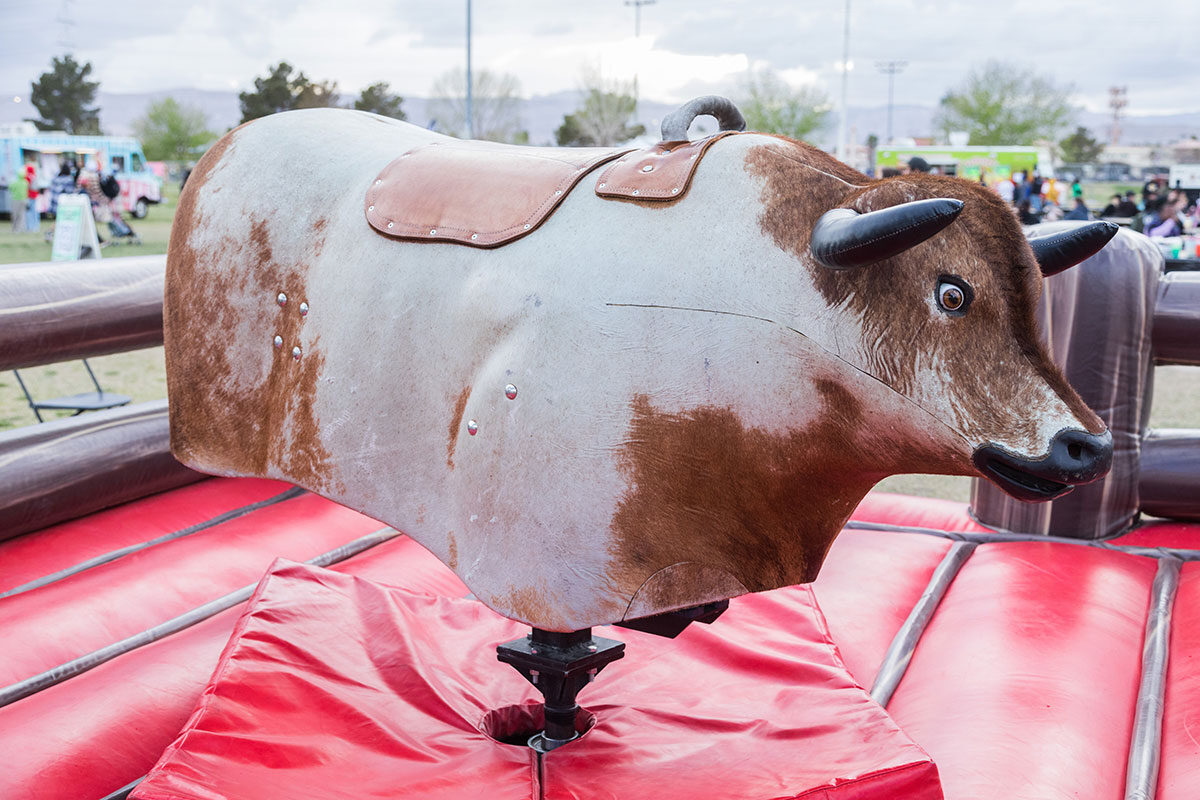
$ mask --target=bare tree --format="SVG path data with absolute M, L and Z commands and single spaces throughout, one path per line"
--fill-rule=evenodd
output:
M 763 67 L 749 70 L 742 79 L 740 108 L 750 130 L 781 134 L 797 139 L 806 139 L 819 132 L 826 126 L 831 105 L 827 93 L 814 86 L 791 86 L 773 69 Z
M 502 142 L 527 142 L 528 135 L 521 127 L 521 112 L 523 104 L 518 78 L 508 73 L 498 73 L 487 70 L 475 70 L 473 74 L 472 91 L 473 127 L 476 138 Z M 466 78 L 463 68 L 454 68 L 438 77 L 433 84 L 427 112 L 436 129 L 460 138 L 466 136 Z

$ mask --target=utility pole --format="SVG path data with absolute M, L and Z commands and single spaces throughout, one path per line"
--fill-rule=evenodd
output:
M 1118 145 L 1121 135 L 1121 118 L 1123 110 L 1128 104 L 1126 86 L 1114 86 L 1109 89 L 1110 95 L 1109 106 L 1112 111 L 1112 124 L 1110 132 L 1110 144 Z
M 658 0 L 625 0 L 625 5 L 635 7 L 635 38 L 640 38 L 640 19 L 642 6 L 655 4 Z
M 888 96 L 886 141 L 890 145 L 893 141 L 893 116 L 894 76 L 904 70 L 909 62 L 902 60 L 895 60 L 891 61 L 877 61 L 875 65 L 878 71 L 888 75 Z
M 466 5 L 466 121 L 467 139 L 475 138 L 473 111 L 473 86 L 471 50 L 472 30 L 472 0 L 467 0 Z
M 848 73 L 851 67 L 849 58 L 850 0 L 846 0 L 845 7 L 841 93 L 841 110 L 839 122 L 836 154 L 838 159 L 845 162 L 848 154 L 847 139 L 847 118 L 848 110 L 847 101 Z

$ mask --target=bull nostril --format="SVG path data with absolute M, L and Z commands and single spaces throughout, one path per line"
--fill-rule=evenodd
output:
M 1068 445 L 1067 451 L 1070 458 L 1077 461 L 1081 459 L 1082 453 L 1082 446 L 1077 443 L 1072 443 Z

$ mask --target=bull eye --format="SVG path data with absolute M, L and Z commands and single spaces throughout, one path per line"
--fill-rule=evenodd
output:
M 943 275 L 939 277 L 935 290 L 935 296 L 939 309 L 952 316 L 960 316 L 965 314 L 970 305 L 973 298 L 973 291 L 969 285 L 958 276 Z

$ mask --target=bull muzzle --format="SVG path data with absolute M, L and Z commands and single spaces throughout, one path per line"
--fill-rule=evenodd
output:
M 996 445 L 990 444 L 977 448 L 972 457 L 976 469 L 986 478 L 1017 499 L 1029 502 L 1052 500 L 1069 492 L 1077 485 L 1089 483 L 1107 474 L 1112 462 L 1112 437 L 1108 429 L 1098 435 L 1075 429 L 1064 429 L 1054 436 L 1047 456 L 1039 460 L 1028 459 L 1008 452 Z

